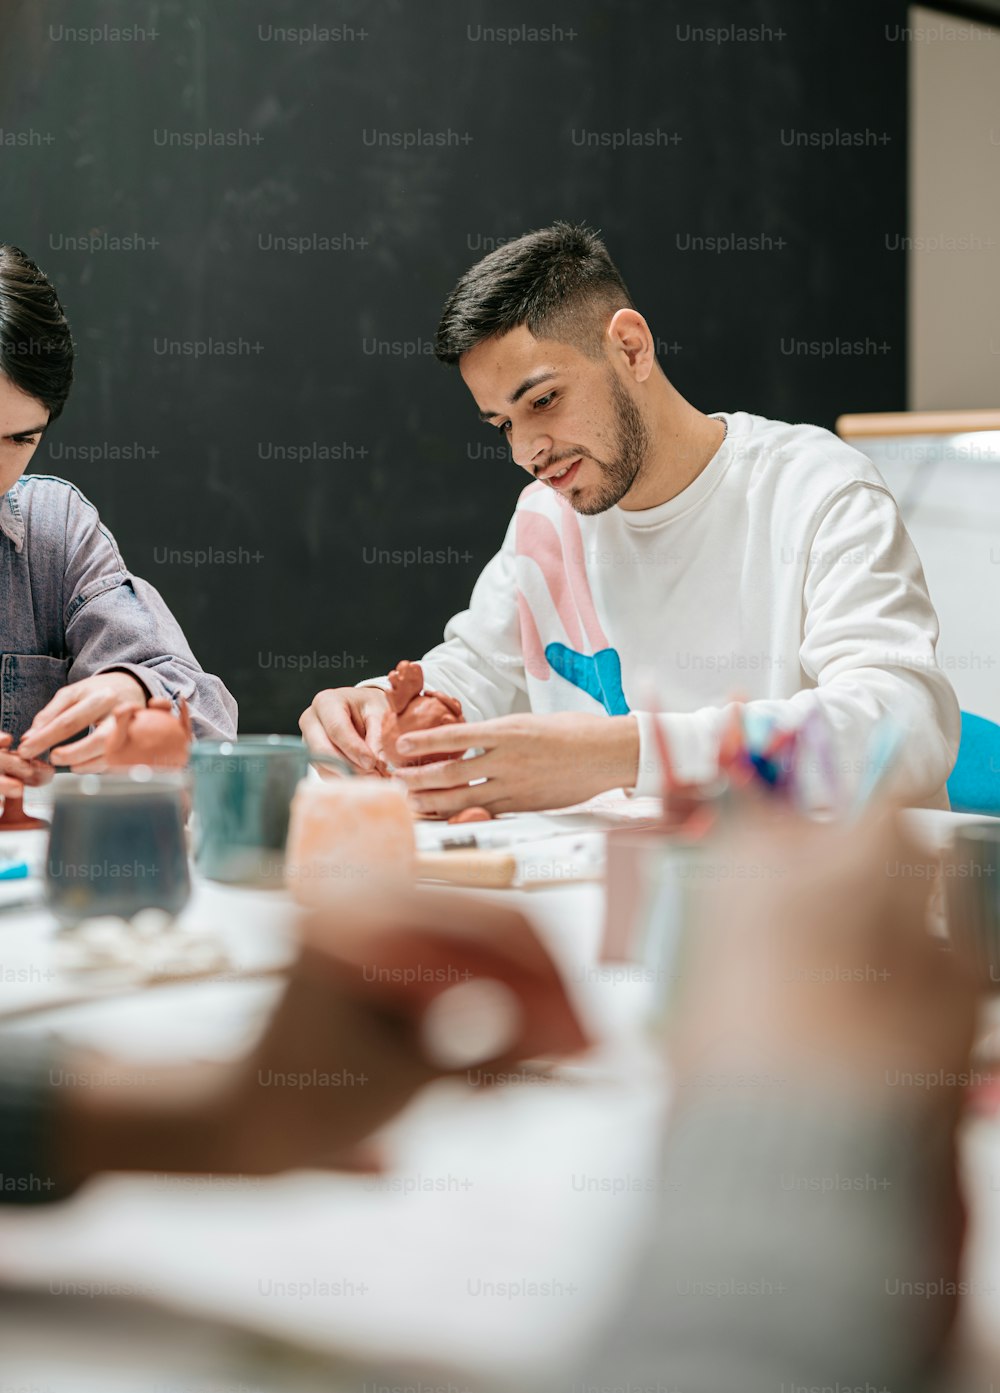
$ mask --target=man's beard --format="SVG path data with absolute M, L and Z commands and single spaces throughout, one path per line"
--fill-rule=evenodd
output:
M 574 488 L 569 491 L 566 499 L 576 511 L 584 515 L 600 514 L 619 503 L 633 485 L 645 461 L 649 446 L 649 434 L 637 406 L 612 371 L 610 380 L 616 435 L 616 452 L 610 460 L 603 460 L 589 454 L 582 457 L 592 460 L 598 467 L 603 477 L 594 496 L 585 496 L 582 490 Z

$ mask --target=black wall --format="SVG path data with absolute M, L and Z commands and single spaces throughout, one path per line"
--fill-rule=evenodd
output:
M 432 644 L 500 540 L 523 478 L 477 422 L 461 380 L 428 352 L 441 302 L 458 274 L 496 241 L 564 216 L 599 227 L 663 346 L 663 365 L 681 391 L 704 410 L 737 409 L 830 425 L 840 411 L 904 407 L 905 264 L 885 236 L 905 232 L 906 50 L 893 35 L 907 8 L 894 0 L 727 0 L 551 0 L 543 6 L 440 0 L 158 0 L 3 0 L 0 70 L 0 238 L 24 246 L 59 285 L 79 346 L 78 379 L 68 409 L 31 467 L 73 478 L 97 503 L 132 568 L 162 589 L 204 665 L 220 673 L 241 702 L 241 728 L 290 730 L 316 688 L 349 683 Z M 480 30 L 528 23 L 562 28 L 554 41 L 486 42 Z M 690 236 L 771 238 L 758 250 L 689 251 Z M 343 239 L 342 249 L 266 250 L 270 237 Z M 280 27 L 347 27 L 342 38 L 263 38 Z M 239 143 L 198 149 L 163 142 L 211 130 Z M 444 555 L 419 565 L 379 561 L 375 553 L 419 549 Z M 616 149 L 588 142 L 631 130 L 657 143 Z M 757 37 L 693 35 L 695 27 L 763 26 Z M 233 354 L 192 356 L 208 340 L 237 346 Z M 147 37 L 116 41 L 113 26 L 142 26 Z M 210 549 L 236 555 L 198 563 L 181 555 Z M 424 131 L 458 143 L 411 148 Z M 110 238 L 140 238 L 139 249 L 115 249 Z M 376 131 L 412 145 L 372 145 Z M 94 249 L 73 248 L 66 239 L 91 237 Z

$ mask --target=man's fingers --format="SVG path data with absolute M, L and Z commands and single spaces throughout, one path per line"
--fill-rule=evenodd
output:
M 397 742 L 397 748 L 402 756 L 421 758 L 430 754 L 461 753 L 474 748 L 492 748 L 499 742 L 496 733 L 489 721 L 474 724 L 458 723 L 415 733 L 401 737 Z
M 342 748 L 331 740 L 315 713 L 310 708 L 300 716 L 299 725 L 307 746 L 313 754 L 336 758 L 347 761 L 354 768 L 358 767 L 355 760 L 347 749 Z M 321 764 L 316 764 L 316 768 L 321 777 L 339 777 L 336 773 L 326 768 Z
M 81 696 L 80 689 L 73 684 L 68 684 L 58 690 L 49 702 L 35 715 L 29 728 L 20 741 L 19 749 L 23 752 L 30 751 L 30 757 L 50 747 L 58 738 L 66 738 L 58 733 L 54 739 L 49 736 L 50 729 L 76 705 L 87 698 Z
M 109 768 L 106 755 L 100 754 L 80 763 L 74 762 L 71 767 L 72 773 L 80 775 L 85 774 L 100 774 L 108 772 Z
M 33 762 L 23 758 L 18 754 L 4 750 L 0 750 L 0 773 L 21 779 L 25 778 L 33 766 Z
M 486 755 L 469 759 L 444 760 L 425 765 L 398 767 L 393 774 L 404 782 L 411 793 L 452 789 L 468 785 L 472 780 L 488 776 L 489 770 L 482 765 Z
M 316 727 L 322 732 L 333 753 L 341 755 L 356 767 L 367 771 L 374 767 L 376 758 L 355 725 L 352 711 L 344 697 L 336 693 L 322 693 L 314 700 L 312 708 L 303 717 L 302 729 L 304 734 L 307 717 L 312 716 L 316 724 L 308 723 L 313 738 L 318 738 Z M 329 749 L 320 749 L 307 738 L 307 743 L 318 752 L 331 753 Z
M 96 759 L 103 761 L 109 740 L 115 729 L 115 718 L 111 716 L 101 720 L 90 734 L 78 741 L 51 749 L 50 758 L 52 763 L 76 770 Z
M 78 700 L 74 698 L 71 704 L 63 703 L 65 709 L 52 720 L 31 729 L 20 742 L 19 751 L 27 758 L 32 758 L 46 750 L 62 743 L 97 721 L 105 712 L 109 696 L 114 695 L 109 689 L 105 691 L 93 691 Z
M 23 759 L 18 755 L 0 751 L 0 774 L 15 779 L 18 783 L 36 786 L 46 783 L 54 776 L 50 766 L 40 761 Z
M 24 782 L 32 786 L 43 786 L 52 780 L 55 772 L 49 764 L 37 760 L 30 762 L 29 774 L 25 777 Z
M 382 751 L 382 729 L 386 712 L 377 708 L 373 710 L 366 710 L 364 714 L 365 724 L 365 743 L 376 757 L 380 756 Z
M 413 806 L 420 814 L 444 817 L 449 817 L 470 807 L 482 807 L 493 810 L 495 794 L 491 780 L 486 782 L 469 787 L 420 793 L 410 795 Z
M 40 729 L 65 710 L 77 700 L 79 693 L 72 683 L 60 688 L 45 706 L 36 713 L 28 730 Z

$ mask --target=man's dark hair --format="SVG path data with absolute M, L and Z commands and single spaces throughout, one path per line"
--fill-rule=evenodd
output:
M 549 227 L 533 231 L 490 252 L 463 275 L 447 299 L 434 341 L 436 358 L 451 365 L 478 344 L 524 325 L 536 338 L 552 338 L 569 343 L 590 356 L 599 356 L 607 320 L 617 309 L 634 306 L 624 282 L 599 236 L 588 228 L 559 221 Z
M 70 329 L 55 289 L 33 261 L 15 246 L 0 243 L 0 372 L 18 388 L 48 407 L 51 422 L 60 414 L 70 391 L 73 375 L 74 348 Z

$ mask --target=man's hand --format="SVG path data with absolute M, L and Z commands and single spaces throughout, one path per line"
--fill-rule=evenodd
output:
M 813 1294 L 819 1332 L 819 1365 L 774 1338 L 792 1327 L 780 1320 L 741 1364 L 740 1334 L 733 1324 L 734 1366 L 742 1372 L 763 1349 L 776 1357 L 791 1386 L 825 1386 L 840 1338 L 885 1355 L 884 1369 L 903 1370 L 895 1385 L 918 1383 L 938 1356 L 956 1312 L 964 1218 L 955 1138 L 966 1094 L 976 1013 L 975 979 L 961 954 L 930 934 L 927 921 L 929 895 L 942 867 L 909 841 L 894 811 L 873 808 L 857 826 L 813 824 L 760 803 L 729 843 L 707 846 L 683 885 L 711 884 L 686 938 L 674 1030 L 675 1126 L 700 1115 L 714 1146 L 725 1135 L 734 1159 L 720 1172 L 711 1153 L 702 1155 L 712 1180 L 692 1197 L 694 1214 L 718 1195 L 735 1226 L 720 1218 L 704 1271 L 748 1276 L 772 1261 Z M 826 1184 L 864 1162 L 864 1187 L 877 1182 L 884 1195 L 827 1195 Z M 738 1236 L 743 1196 L 767 1215 Z M 824 1192 L 776 1195 L 797 1172 Z M 888 1273 L 912 1282 L 913 1297 L 889 1295 Z M 824 1272 L 823 1246 L 843 1226 L 830 1272 Z M 771 1244 L 771 1230 L 784 1225 L 793 1236 Z M 725 1372 L 704 1386 L 730 1386 Z M 825 1300 L 834 1312 L 824 1330 Z
M 477 979 L 503 984 L 518 1006 L 511 1033 L 481 1063 L 505 1070 L 522 1059 L 577 1052 L 588 1044 L 555 964 L 527 920 L 515 909 L 450 892 L 423 890 L 344 900 L 335 913 L 318 914 L 304 924 L 302 949 L 285 993 L 255 1049 L 240 1063 L 143 1072 L 145 1088 L 136 1089 L 131 1070 L 97 1059 L 73 1065 L 90 1078 L 89 1086 L 69 1089 L 61 1112 L 55 1161 L 64 1180 L 78 1181 L 105 1170 L 272 1173 L 295 1166 L 348 1164 L 356 1157 L 358 1144 L 405 1106 L 422 1086 L 448 1072 L 445 1064 L 429 1055 L 422 1029 L 425 1013 L 439 995 Z
M 317 1159 L 337 1164 L 378 1127 L 395 1115 L 425 1083 L 445 1074 L 445 1066 L 428 1057 L 420 1026 L 426 1010 L 441 993 L 480 978 L 504 984 L 520 1008 L 515 1033 L 496 1055 L 476 1062 L 505 1071 L 526 1058 L 576 1052 L 587 1044 L 556 967 L 531 926 L 519 911 L 450 892 L 422 890 L 363 897 L 311 918 L 304 927 L 302 955 L 285 996 L 258 1048 L 244 1067 L 229 1106 L 232 1168 L 275 1170 Z M 342 1080 L 324 1088 L 320 1081 L 304 1090 L 280 1081 L 316 1075 Z
M 26 759 L 32 759 L 50 749 L 52 765 L 71 768 L 80 772 L 102 772 L 107 742 L 116 728 L 111 712 L 123 704 L 141 707 L 147 704 L 148 692 L 134 676 L 121 670 L 101 673 L 64 686 L 36 716 L 20 742 L 18 753 Z M 92 725 L 94 730 L 87 737 L 64 748 L 58 747 Z
M 571 805 L 610 789 L 633 787 L 637 776 L 639 749 L 638 727 L 634 717 L 608 717 L 574 713 L 511 715 L 477 723 L 451 725 L 402 737 L 396 746 L 402 756 L 415 758 L 431 754 L 452 755 L 475 749 L 483 752 L 465 759 L 453 759 L 395 771 L 408 787 L 415 807 L 422 813 L 447 817 L 471 806 L 483 806 L 495 813 L 549 809 Z M 471 780 L 487 781 L 470 785 Z
M 376 773 L 380 764 L 382 723 L 390 710 L 388 697 L 379 687 L 326 689 L 317 694 L 310 706 L 300 717 L 299 726 L 306 744 L 316 754 L 338 756 L 363 773 Z
M 53 776 L 53 771 L 49 765 L 39 760 L 26 759 L 21 755 L 10 751 L 12 736 L 8 733 L 0 733 L 0 796 L 20 795 L 25 785 L 37 786 L 47 783 Z
M 676 1022 L 677 1064 L 686 1085 L 722 1087 L 731 1076 L 753 1074 L 781 1089 L 848 1091 L 878 1109 L 913 1101 L 948 1115 L 958 1107 L 961 1089 L 907 1087 L 905 1081 L 937 1073 L 955 1078 L 967 1067 L 972 1038 L 975 994 L 971 972 L 961 956 L 928 934 L 928 900 L 942 867 L 908 840 L 894 811 L 876 808 L 856 827 L 821 825 L 761 804 L 732 837 L 691 869 L 709 889 L 701 895 Z

